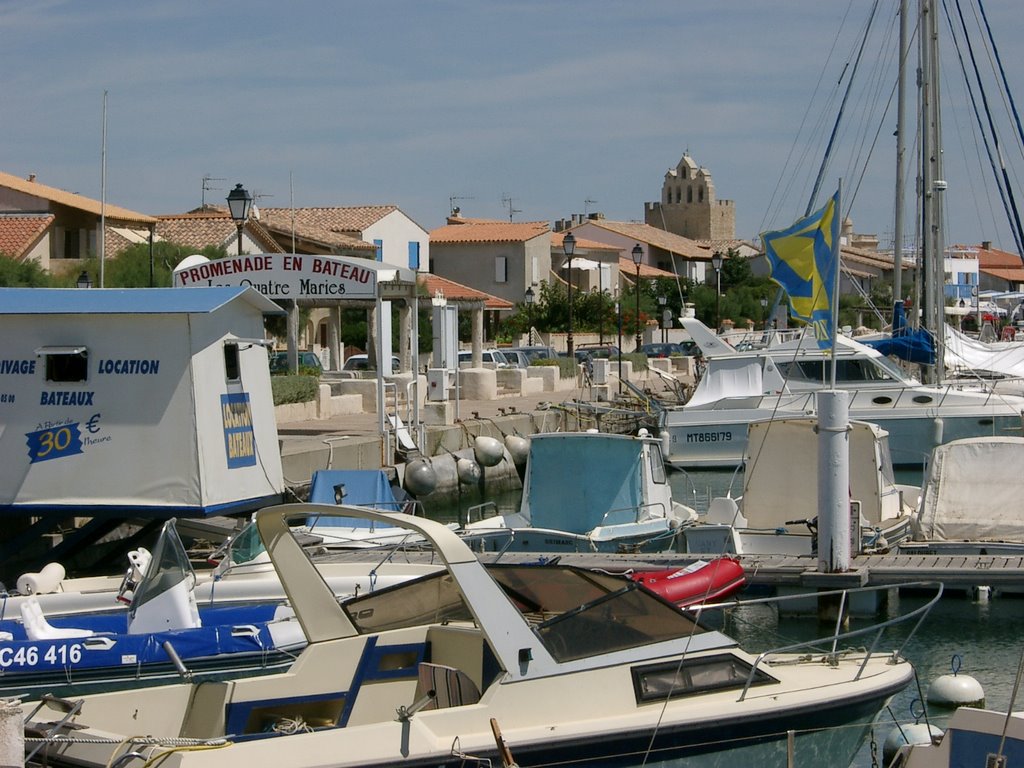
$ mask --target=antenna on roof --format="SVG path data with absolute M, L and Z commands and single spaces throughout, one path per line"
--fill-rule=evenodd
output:
M 509 197 L 503 197 L 502 200 L 503 205 L 507 205 L 509 212 L 509 221 L 513 222 L 513 214 L 522 212 L 521 209 L 517 209 L 513 207 L 513 198 Z
M 202 185 L 201 210 L 205 210 L 206 206 L 205 201 L 205 195 L 207 191 L 213 191 L 222 189 L 211 185 L 209 182 L 226 180 L 222 178 L 213 177 L 209 174 L 205 174 L 202 178 Z
M 450 215 L 455 215 L 460 212 L 460 208 L 455 205 L 455 201 L 468 200 L 472 200 L 476 198 L 469 196 L 456 196 L 454 195 L 449 197 L 450 209 Z
M 589 206 L 595 204 L 600 201 L 588 198 L 584 202 L 585 206 L 584 211 L 584 215 L 586 219 L 589 213 Z

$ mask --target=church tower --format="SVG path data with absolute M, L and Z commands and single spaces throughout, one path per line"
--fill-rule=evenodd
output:
M 735 240 L 735 212 L 733 200 L 715 200 L 715 191 L 710 172 L 705 168 L 698 166 L 686 151 L 676 167 L 668 170 L 664 178 L 660 202 L 649 202 L 645 204 L 645 224 L 694 240 Z

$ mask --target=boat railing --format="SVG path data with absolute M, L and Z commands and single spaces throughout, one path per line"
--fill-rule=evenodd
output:
M 872 593 L 889 589 L 886 585 L 816 592 L 814 597 L 839 599 L 835 630 L 831 635 L 764 651 L 758 655 L 748 675 L 739 699 L 743 702 L 761 666 L 772 657 L 807 650 L 821 651 L 822 643 L 831 645 L 824 654 L 824 660 L 831 664 L 837 664 L 840 653 L 839 643 L 858 637 L 873 636 L 870 646 L 865 650 L 863 660 L 854 679 L 859 680 L 869 660 L 875 655 L 879 642 L 887 630 L 899 624 L 903 624 L 916 618 L 913 628 L 909 631 L 898 648 L 888 653 L 894 663 L 903 656 L 903 651 L 915 636 L 923 621 L 942 596 L 943 589 L 942 582 L 913 582 L 901 586 L 912 589 L 935 589 L 935 595 L 925 604 L 905 614 L 863 628 L 842 631 L 851 595 Z M 788 595 L 701 606 L 696 610 L 697 616 L 704 611 L 712 609 L 733 608 L 740 606 L 779 604 L 794 600 L 806 600 L 808 595 Z
M 596 527 L 637 523 L 642 519 L 663 518 L 668 517 L 668 511 L 664 502 L 648 502 L 640 504 L 611 509 L 605 512 L 600 522 Z

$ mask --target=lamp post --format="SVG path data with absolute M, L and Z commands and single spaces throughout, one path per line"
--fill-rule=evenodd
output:
M 659 313 L 659 320 L 662 332 L 661 337 L 662 344 L 667 343 L 667 332 L 668 326 L 666 322 L 665 313 L 667 302 L 667 297 L 661 295 L 658 297 Z
M 572 232 L 567 232 L 563 238 L 563 251 L 568 260 L 567 284 L 568 312 L 567 351 L 570 359 L 574 359 L 573 320 L 572 277 L 572 261 L 576 244 L 576 240 Z
M 643 250 L 639 244 L 635 244 L 631 252 L 632 257 L 636 270 L 636 281 L 635 285 L 636 295 L 636 351 L 639 352 L 642 345 L 642 335 L 640 323 L 640 266 L 643 255 Z
M 712 265 L 716 274 L 716 332 L 720 331 L 721 325 L 720 307 L 721 289 L 721 270 L 723 263 L 723 257 L 721 252 L 716 251 L 712 257 Z
M 92 282 L 87 270 L 82 270 L 82 271 L 76 281 L 76 287 L 80 289 L 88 289 L 92 287 Z
M 768 301 L 766 297 L 761 297 L 759 301 L 762 309 L 762 321 L 763 327 L 766 331 L 768 329 L 767 314 L 767 307 Z
M 618 379 L 619 383 L 618 387 L 619 395 L 622 395 L 622 340 L 623 330 L 621 301 L 615 301 L 615 310 L 617 318 L 618 342 L 618 348 L 619 352 L 618 359 Z
M 238 240 L 238 255 L 242 256 L 242 231 L 249 214 L 253 200 L 252 196 L 243 188 L 241 183 L 237 183 L 227 197 L 227 202 L 232 220 L 236 223 Z
M 525 302 L 527 306 L 528 314 L 528 322 L 529 326 L 528 333 L 528 342 L 529 346 L 533 346 L 534 342 L 533 337 L 533 306 L 535 298 L 535 295 L 532 286 L 527 288 L 525 295 Z

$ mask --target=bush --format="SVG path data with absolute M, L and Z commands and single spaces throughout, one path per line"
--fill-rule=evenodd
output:
M 645 354 L 636 352 L 628 353 L 622 355 L 622 360 L 631 362 L 634 371 L 640 371 L 647 370 L 648 366 L 648 360 Z
M 312 401 L 317 397 L 319 385 L 319 379 L 314 376 L 296 375 L 298 376 L 271 376 L 273 399 L 274 406 L 293 403 L 302 403 Z
M 560 372 L 559 379 L 574 379 L 578 376 L 579 365 L 574 359 L 561 357 L 546 363 L 549 364 L 553 363 L 559 366 Z

